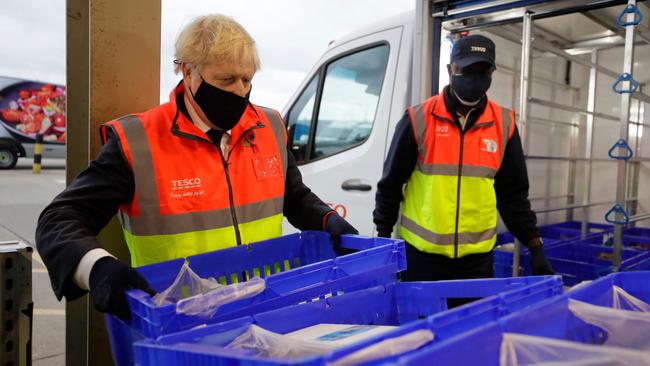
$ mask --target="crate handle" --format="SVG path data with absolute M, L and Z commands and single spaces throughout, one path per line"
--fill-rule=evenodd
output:
M 637 91 L 640 84 L 633 78 L 631 74 L 627 73 L 622 73 L 617 79 L 612 86 L 613 91 L 618 94 L 629 93 L 633 93 Z M 624 89 L 619 87 L 620 82 L 630 81 L 630 85 L 629 89 Z
M 626 27 L 631 25 L 634 26 L 639 25 L 643 19 L 643 15 L 638 8 L 638 7 L 633 4 L 628 4 L 619 15 L 616 20 L 617 25 L 621 27 Z M 635 14 L 635 18 L 631 21 L 623 20 L 623 18 L 629 14 Z
M 622 139 L 619 139 L 612 147 L 608 152 L 609 157 L 613 159 L 622 160 L 628 160 L 632 158 L 634 153 L 630 146 L 629 145 L 626 140 Z M 625 155 L 614 155 L 614 150 L 619 148 L 623 148 L 627 151 Z
M 629 222 L 629 215 L 625 209 L 620 205 L 619 204 L 615 204 L 605 215 L 605 220 L 609 223 L 614 224 L 627 225 Z M 619 213 L 623 215 L 623 220 L 621 221 L 615 219 L 611 219 L 610 216 L 614 213 Z

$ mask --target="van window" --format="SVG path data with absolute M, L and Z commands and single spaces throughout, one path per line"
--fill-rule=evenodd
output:
M 386 44 L 348 55 L 329 64 L 326 69 L 316 124 L 312 159 L 331 155 L 363 142 L 370 134 L 374 122 L 380 94 L 388 59 L 389 48 Z
M 319 76 L 317 74 L 310 82 L 301 95 L 292 107 L 288 114 L 288 137 L 292 152 L 297 162 L 305 162 L 308 158 L 308 145 L 309 135 L 315 102 L 316 92 L 318 85 Z

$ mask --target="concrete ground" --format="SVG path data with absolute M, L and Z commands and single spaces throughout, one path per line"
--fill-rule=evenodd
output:
M 20 240 L 34 247 L 34 234 L 38 216 L 42 210 L 65 186 L 65 164 L 64 160 L 44 159 L 42 166 L 42 172 L 38 174 L 32 174 L 31 160 L 20 159 L 16 168 L 11 170 L 0 170 L 0 241 L 9 240 Z M 35 366 L 61 366 L 65 364 L 65 302 L 58 302 L 51 288 L 47 272 L 38 254 L 34 251 L 32 266 L 32 293 L 34 305 L 34 311 L 32 359 Z

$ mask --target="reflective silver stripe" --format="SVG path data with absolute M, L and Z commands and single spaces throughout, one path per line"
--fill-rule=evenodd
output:
M 502 114 L 502 128 L 503 132 L 501 150 L 501 156 L 500 160 L 499 165 L 500 166 L 504 158 L 505 153 L 505 149 L 508 142 L 508 138 L 510 130 L 511 122 L 511 117 L 510 110 L 501 106 Z
M 418 161 L 417 168 L 419 171 L 426 175 L 458 176 L 458 164 L 425 164 Z M 462 176 L 467 177 L 492 178 L 497 174 L 497 170 L 489 167 L 468 165 L 463 165 Z
M 285 178 L 286 176 L 287 166 L 288 162 L 287 149 L 285 138 L 285 126 L 277 112 L 271 109 L 259 107 L 263 112 L 266 116 L 270 124 L 275 135 L 282 162 L 283 169 Z
M 141 215 L 148 216 L 152 215 L 159 216 L 159 200 L 153 161 L 147 136 L 141 121 L 136 115 L 130 115 L 122 118 L 117 121 L 121 126 L 126 137 L 128 146 L 131 154 L 135 184 L 135 193 L 138 198 L 138 202 L 147 204 L 139 204 L 139 208 Z
M 166 235 L 223 228 L 232 226 L 232 218 L 230 208 L 227 207 L 222 209 L 167 215 L 141 215 L 137 217 L 130 217 L 127 215 L 122 215 L 123 224 L 132 235 Z M 250 222 L 279 214 L 282 214 L 283 204 L 284 200 L 282 196 L 274 198 L 236 207 L 238 220 L 240 224 Z
M 403 215 L 402 214 L 401 225 L 405 228 L 428 242 L 438 245 L 455 245 L 455 234 L 438 234 L 430 231 L 420 226 L 414 221 Z M 482 232 L 458 233 L 458 244 L 476 244 L 493 238 L 497 232 L 497 228 L 495 227 Z
M 417 140 L 419 154 L 423 160 L 427 155 L 427 150 L 428 148 L 425 141 L 426 125 L 426 120 L 424 108 L 424 104 L 419 104 L 419 105 L 412 107 L 413 122 L 414 134 Z

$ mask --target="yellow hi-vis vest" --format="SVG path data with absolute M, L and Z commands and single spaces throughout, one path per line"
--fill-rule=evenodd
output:
M 486 108 L 473 126 L 461 133 L 447 109 L 442 95 L 437 95 L 409 109 L 418 150 L 418 162 L 405 188 L 400 227 L 401 237 L 420 251 L 456 258 L 471 254 L 490 252 L 496 242 L 497 226 L 496 194 L 494 188 L 494 178 L 501 165 L 506 145 L 514 131 L 514 113 L 488 100 Z

